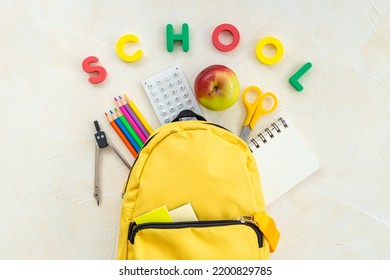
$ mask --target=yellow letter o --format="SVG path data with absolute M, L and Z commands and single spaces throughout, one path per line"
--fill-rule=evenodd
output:
M 277 38 L 273 37 L 265 37 L 259 41 L 256 47 L 256 55 L 259 61 L 265 64 L 270 65 L 277 63 L 282 57 L 284 52 L 284 49 L 282 44 Z M 272 57 L 268 57 L 264 55 L 263 51 L 263 47 L 267 45 L 272 45 L 275 47 L 276 51 L 275 55 Z

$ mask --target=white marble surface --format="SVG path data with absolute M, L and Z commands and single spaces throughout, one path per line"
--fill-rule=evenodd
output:
M 286 109 L 299 121 L 300 134 L 310 142 L 320 161 L 320 170 L 269 206 L 269 212 L 275 219 L 282 234 L 277 252 L 272 255 L 272 259 L 390 259 L 390 253 L 390 49 L 390 2 L 386 0 L 309 1 L 89 1 L 10 1 L 1 2 L 0 11 L 1 32 L 0 49 L 0 125 L 1 129 L 0 186 L 0 259 L 115 259 L 122 186 L 127 178 L 127 169 L 115 154 L 107 149 L 102 150 L 101 169 L 102 202 L 99 208 L 93 198 L 94 156 L 95 145 L 93 120 L 97 119 L 114 143 L 131 163 L 134 159 L 106 121 L 103 113 L 114 107 L 113 98 L 127 92 L 155 129 L 158 122 L 139 81 L 176 64 L 181 65 L 191 84 L 199 71 L 211 64 L 225 64 L 237 72 L 242 88 L 253 84 L 277 94 L 280 101 L 279 110 Z M 210 39 L 215 27 L 224 22 L 234 24 L 241 33 L 241 42 L 233 52 L 223 53 L 215 49 Z M 262 65 L 255 56 L 255 45 L 264 36 L 275 36 L 281 40 L 286 52 L 278 64 L 271 66 Z M 224 112 L 203 111 L 207 119 L 227 127 L 238 134 L 245 114 L 244 105 L 240 101 Z M 172 53 L 166 52 L 165 27 L 170 22 L 178 29 L 184 21 L 190 26 L 190 51 L 185 54 L 178 45 Z M 144 57 L 136 63 L 124 63 L 115 52 L 116 41 L 126 33 L 136 34 L 140 40 L 139 44 L 129 47 L 129 52 L 141 47 Z M 96 55 L 109 74 L 102 84 L 93 85 L 88 82 L 89 75 L 80 68 L 83 59 L 91 55 Z M 308 60 L 314 65 L 302 79 L 305 91 L 297 93 L 288 82 L 288 78 Z

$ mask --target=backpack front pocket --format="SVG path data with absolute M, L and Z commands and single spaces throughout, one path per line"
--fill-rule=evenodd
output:
M 129 253 L 136 259 L 185 259 L 201 259 L 208 260 L 237 259 L 259 259 L 260 250 L 263 246 L 263 234 L 255 223 L 237 220 L 214 220 L 212 221 L 182 222 L 164 223 L 146 223 L 138 225 L 134 223 L 130 224 L 128 237 L 129 247 Z

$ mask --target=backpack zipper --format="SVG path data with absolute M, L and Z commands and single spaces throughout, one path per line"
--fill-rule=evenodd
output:
M 238 225 L 243 225 L 251 227 L 255 232 L 257 236 L 259 249 L 263 247 L 263 235 L 256 223 L 256 222 L 244 219 L 240 219 L 240 217 L 236 220 L 215 220 L 205 221 L 183 222 L 175 222 L 171 223 L 159 222 L 154 222 L 146 223 L 138 225 L 134 222 L 130 223 L 128 237 L 129 242 L 134 245 L 135 236 L 140 230 L 147 229 L 176 229 L 192 227 L 197 228 L 203 228 L 208 227 Z

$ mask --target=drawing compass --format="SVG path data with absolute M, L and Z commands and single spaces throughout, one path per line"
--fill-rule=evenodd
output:
M 98 206 L 99 204 L 100 199 L 99 190 L 99 155 L 100 149 L 103 149 L 107 147 L 111 147 L 120 158 L 126 165 L 131 171 L 132 166 L 128 163 L 124 157 L 113 144 L 110 140 L 106 135 L 104 131 L 101 131 L 98 121 L 94 121 L 94 124 L 96 129 L 95 138 L 96 142 L 95 151 L 95 176 L 94 180 L 95 184 L 94 188 L 94 192 L 93 196 L 97 201 Z

